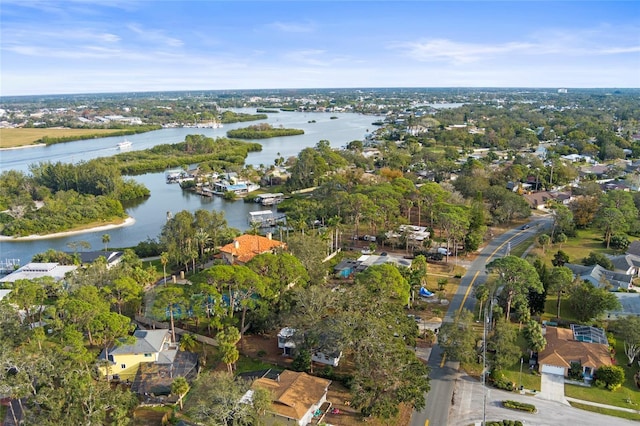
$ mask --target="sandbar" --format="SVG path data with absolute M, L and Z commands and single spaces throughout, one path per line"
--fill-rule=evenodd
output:
M 0 236 L 0 241 L 21 241 L 40 240 L 57 238 L 93 232 L 109 230 L 132 225 L 135 223 L 135 219 L 131 217 L 127 217 L 122 223 L 116 224 L 110 224 L 78 230 L 74 230 L 42 235 L 31 235 L 22 237 L 4 236 Z

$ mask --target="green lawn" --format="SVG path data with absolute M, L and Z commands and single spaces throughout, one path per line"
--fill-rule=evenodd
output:
M 557 297 L 553 294 L 548 294 L 545 304 L 545 312 L 541 316 L 541 320 L 557 321 Z M 561 301 L 560 314 L 560 319 L 562 322 L 573 323 L 581 323 L 576 318 L 573 310 L 569 304 L 568 297 L 564 297 Z
M 583 258 L 587 257 L 591 251 L 602 253 L 616 253 L 611 249 L 607 250 L 604 244 L 601 231 L 594 229 L 581 229 L 576 231 L 576 236 L 569 238 L 564 244 L 554 244 L 547 248 L 543 256 L 540 248 L 536 249 L 536 254 L 541 255 L 544 259 L 546 263 L 550 265 L 554 255 L 558 250 L 562 250 L 569 255 L 569 262 L 580 264 Z
M 633 413 L 611 409 L 603 408 L 574 402 L 570 402 L 570 406 L 577 408 L 587 411 L 594 412 L 606 415 L 612 416 L 638 421 L 640 420 L 640 414 Z
M 276 365 L 265 362 L 260 360 L 249 358 L 241 355 L 236 365 L 236 374 L 247 372 L 262 370 L 270 369 L 280 371 L 284 369 Z
M 521 332 L 518 335 L 517 343 L 520 348 L 523 355 L 522 374 L 520 374 L 520 362 L 519 360 L 507 369 L 503 370 L 506 378 L 518 386 L 522 385 L 526 389 L 540 391 L 541 389 L 541 379 L 539 375 L 533 373 L 529 370 L 528 357 L 529 352 L 528 350 L 526 341 Z

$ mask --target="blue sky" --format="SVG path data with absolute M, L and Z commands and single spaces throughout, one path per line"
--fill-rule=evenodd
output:
M 204 90 L 280 88 L 380 87 L 640 87 L 640 2 L 582 2 L 502 1 L 498 2 L 366 1 L 347 2 L 311 1 L 242 1 L 2 0 L 0 4 L 0 96 L 17 95 L 172 90 Z

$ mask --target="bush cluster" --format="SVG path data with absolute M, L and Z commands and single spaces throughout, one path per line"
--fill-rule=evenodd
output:
M 501 421 L 494 421 L 486 423 L 487 426 L 523 426 L 522 422 L 518 420 L 503 420 Z
M 534 413 L 536 411 L 536 407 L 532 404 L 524 403 L 516 401 L 510 400 L 506 400 L 502 401 L 504 407 L 507 408 L 515 409 L 528 412 L 530 413 Z

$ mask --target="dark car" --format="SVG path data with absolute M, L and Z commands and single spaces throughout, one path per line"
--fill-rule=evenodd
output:
M 387 256 L 387 252 L 382 252 L 381 251 L 380 256 Z
M 523 225 L 520 229 L 522 230 L 525 230 L 530 228 L 530 225 L 528 224 Z

